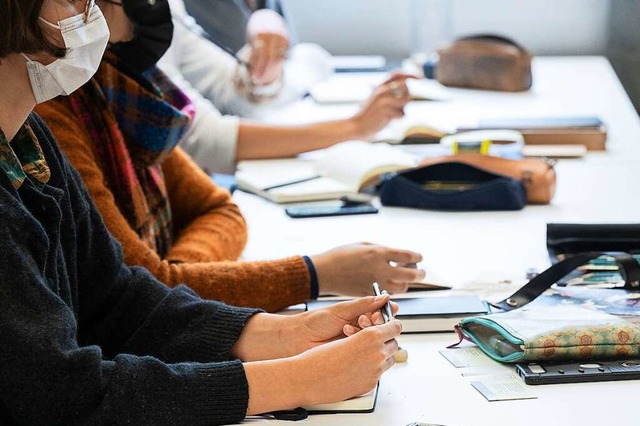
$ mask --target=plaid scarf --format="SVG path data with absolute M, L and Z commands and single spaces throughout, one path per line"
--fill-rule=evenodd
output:
M 117 205 L 129 224 L 145 242 L 161 256 L 165 256 L 172 244 L 173 234 L 171 210 L 161 166 L 162 162 L 177 145 L 188 129 L 195 112 L 190 100 L 159 70 L 155 67 L 139 76 L 127 75 L 119 68 L 117 56 L 107 52 L 96 75 L 80 89 L 69 96 L 73 111 L 88 131 L 107 183 L 114 195 Z

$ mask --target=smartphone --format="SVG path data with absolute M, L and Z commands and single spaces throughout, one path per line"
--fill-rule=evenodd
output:
M 372 205 L 368 204 L 360 204 L 358 205 L 328 206 L 313 206 L 291 207 L 284 209 L 287 215 L 292 218 L 304 218 L 315 217 L 336 216 L 345 215 L 368 214 L 373 214 L 378 213 L 378 209 Z

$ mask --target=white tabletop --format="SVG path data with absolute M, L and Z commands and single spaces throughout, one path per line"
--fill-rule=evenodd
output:
M 342 244 L 365 241 L 415 250 L 424 254 L 423 267 L 435 277 L 461 289 L 494 294 L 509 282 L 520 283 L 528 268 L 544 269 L 549 263 L 545 245 L 546 224 L 550 222 L 623 223 L 639 222 L 640 200 L 640 179 L 637 162 L 640 158 L 640 121 L 607 60 L 599 57 L 536 58 L 533 65 L 534 85 L 530 92 L 514 94 L 452 89 L 453 99 L 445 102 L 414 102 L 406 108 L 408 120 L 423 116 L 456 124 L 486 117 L 524 117 L 596 115 L 606 123 L 609 133 L 606 153 L 589 153 L 585 159 L 560 161 L 556 166 L 558 179 L 556 196 L 549 206 L 527 206 L 523 211 L 454 213 L 384 207 L 377 215 L 290 220 L 284 213 L 283 207 L 241 192 L 233 195 L 248 220 L 250 240 L 244 254 L 245 259 L 270 259 L 296 254 L 314 254 Z M 629 410 L 635 402 L 639 381 L 539 386 L 529 387 L 539 399 L 516 401 L 488 402 L 438 351 L 455 340 L 453 333 L 402 335 L 399 343 L 409 351 L 409 363 L 395 367 L 383 376 L 376 411 L 367 415 L 316 416 L 306 421 L 311 425 L 403 425 L 418 421 L 449 425 L 554 425 L 639 424 Z M 333 118 L 355 111 L 355 105 L 319 106 L 308 100 L 281 111 L 269 119 L 282 122 L 302 122 L 315 118 Z

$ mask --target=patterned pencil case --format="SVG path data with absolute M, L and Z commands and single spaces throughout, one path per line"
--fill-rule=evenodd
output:
M 520 210 L 526 205 L 526 191 L 522 181 L 461 162 L 452 161 L 425 166 L 385 176 L 381 185 L 380 194 L 381 203 L 386 206 L 410 207 L 424 209 L 464 211 L 499 210 Z
M 450 347 L 458 345 L 462 340 L 471 340 L 484 352 L 495 360 L 502 362 L 588 360 L 622 359 L 640 356 L 640 328 L 622 318 L 599 311 L 578 306 L 528 306 L 516 310 L 463 319 L 456 327 L 460 341 Z

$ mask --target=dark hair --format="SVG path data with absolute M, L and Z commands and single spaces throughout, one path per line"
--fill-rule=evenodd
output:
M 40 13 L 44 0 L 0 0 L 0 22 L 0 59 L 12 53 L 34 53 L 45 52 L 57 57 L 62 57 L 65 53 L 65 49 L 55 45 L 49 40 L 47 35 L 42 30 L 39 20 Z

